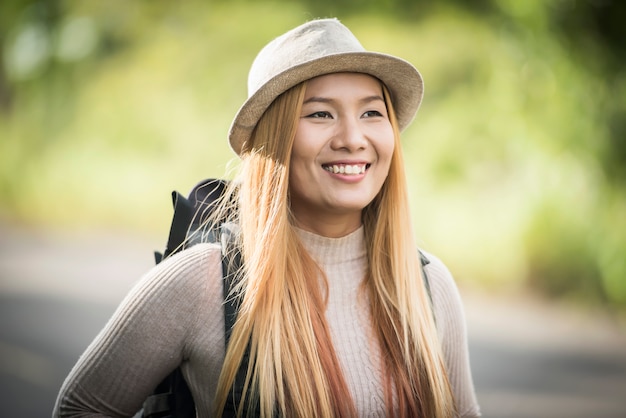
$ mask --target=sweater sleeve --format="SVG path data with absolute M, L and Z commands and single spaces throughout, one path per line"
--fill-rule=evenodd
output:
M 123 301 L 107 324 L 79 359 L 62 386 L 55 405 L 53 417 L 131 417 L 141 408 L 143 402 L 161 380 L 189 356 L 189 343 L 196 331 L 199 312 L 207 313 L 223 322 L 222 305 L 199 307 L 206 303 L 205 292 L 209 281 L 221 276 L 220 250 L 218 246 L 201 244 L 173 256 L 151 269 L 134 287 Z
M 434 309 L 434 313 L 441 342 L 443 353 L 459 416 L 463 418 L 471 418 L 481 416 L 472 379 L 470 365 L 465 317 L 461 299 L 458 289 L 450 272 L 444 264 L 436 257 L 431 254 L 426 254 L 431 263 L 426 266 L 426 270 L 430 284 Z

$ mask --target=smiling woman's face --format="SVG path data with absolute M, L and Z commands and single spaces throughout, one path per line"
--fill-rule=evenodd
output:
M 394 132 L 387 112 L 380 81 L 368 75 L 355 73 L 336 73 L 318 77 L 308 81 L 301 113 L 293 146 L 290 167 L 290 188 L 291 209 L 300 228 L 326 236 L 339 236 L 353 231 L 361 225 L 361 212 L 379 192 L 388 174 L 394 147 Z

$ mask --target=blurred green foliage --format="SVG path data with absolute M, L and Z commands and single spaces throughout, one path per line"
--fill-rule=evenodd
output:
M 419 67 L 426 81 L 426 97 L 416 120 L 404 135 L 416 230 L 422 244 L 445 259 L 460 281 L 490 287 L 516 289 L 529 287 L 550 296 L 571 298 L 619 309 L 626 308 L 626 41 L 622 23 L 626 17 L 625 2 L 563 0 L 541 1 L 485 0 L 470 2 L 452 0 L 435 2 L 402 0 L 370 1 L 139 1 L 4 1 L 0 6 L 0 217 L 5 221 L 79 228 L 121 226 L 166 236 L 171 214 L 168 196 L 170 189 L 187 190 L 201 178 L 227 176 L 236 161 L 227 144 L 226 135 L 231 119 L 246 96 L 246 73 L 256 53 L 269 39 L 313 17 L 338 16 L 355 32 L 366 48 L 402 56 Z

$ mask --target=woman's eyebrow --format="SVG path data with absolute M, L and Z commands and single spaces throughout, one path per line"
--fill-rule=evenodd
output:
M 382 96 L 378 95 L 371 95 L 373 96 L 368 96 L 361 99 L 360 98 L 360 102 L 365 103 L 369 103 L 375 101 L 380 101 L 384 102 L 384 98 Z
M 335 101 L 334 99 L 322 97 L 314 96 L 304 100 L 303 103 L 303 104 L 314 103 L 331 103 Z
M 336 101 L 335 99 L 325 97 L 313 96 L 308 98 L 303 101 L 303 104 L 314 103 L 332 103 Z M 364 97 L 360 99 L 359 98 L 359 102 L 364 103 L 369 103 L 375 101 L 384 101 L 383 97 L 379 95 L 373 95 L 371 96 Z

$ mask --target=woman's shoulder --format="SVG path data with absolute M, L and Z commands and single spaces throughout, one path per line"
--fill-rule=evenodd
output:
M 200 243 L 175 253 L 163 259 L 155 268 L 159 268 L 171 269 L 188 272 L 194 272 L 205 269 L 215 263 L 219 264 L 221 257 L 221 246 L 216 243 Z M 208 267 L 207 263 L 211 264 Z
M 185 298 L 199 295 L 214 288 L 221 291 L 221 280 L 222 276 L 221 263 L 221 248 L 218 244 L 200 243 L 169 256 L 146 272 L 135 286 L 133 292 L 160 298 Z

